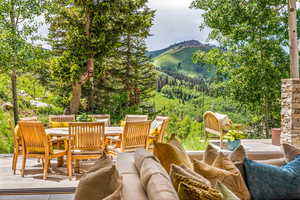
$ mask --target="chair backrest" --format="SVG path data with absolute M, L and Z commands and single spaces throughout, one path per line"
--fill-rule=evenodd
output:
M 121 147 L 121 151 L 123 152 L 127 150 L 133 150 L 136 148 L 147 148 L 147 140 L 149 135 L 151 123 L 150 119 L 146 121 L 132 122 L 126 122 L 126 123 L 122 137 Z
M 70 149 L 73 150 L 91 150 L 89 151 L 98 150 L 104 150 L 105 145 L 105 137 L 104 133 L 105 129 L 105 123 L 103 122 L 71 122 L 69 125 L 69 133 Z
M 143 121 L 147 121 L 148 119 L 148 115 L 126 115 L 125 117 L 125 121 L 128 122 L 134 122 Z
M 222 125 L 220 120 L 216 117 L 215 113 L 211 112 L 212 111 L 208 111 L 206 112 L 205 112 L 203 116 L 204 122 L 204 126 L 206 131 L 210 133 L 217 134 L 222 134 Z
M 37 121 L 38 120 L 37 116 L 32 116 L 34 117 L 28 117 L 20 118 L 20 121 Z
M 105 123 L 106 126 L 110 126 L 110 115 L 108 114 L 91 114 L 93 115 L 88 115 L 88 116 L 97 120 L 107 120 L 107 123 Z
M 162 141 L 163 143 L 164 134 L 165 136 L 165 131 L 168 125 L 169 121 L 169 117 L 160 116 L 156 116 L 155 120 L 156 120 L 160 122 L 161 122 L 161 126 L 159 136 L 158 134 L 157 142 L 161 143 Z
M 18 124 L 15 127 L 14 125 L 12 121 L 12 120 L 9 119 L 8 121 L 11 131 L 11 132 L 13 139 L 14 144 L 14 148 L 18 148 L 18 145 L 19 147 L 22 143 L 21 138 L 20 128 Z
M 49 115 L 49 122 L 71 122 L 75 121 L 75 115 Z
M 21 136 L 24 148 L 25 148 L 27 154 L 28 153 L 50 153 L 50 145 L 48 137 L 45 132 L 45 129 L 42 123 L 37 121 L 38 122 L 28 121 L 20 121 L 19 124 Z

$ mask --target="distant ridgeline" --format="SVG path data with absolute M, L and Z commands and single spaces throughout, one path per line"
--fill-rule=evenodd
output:
M 208 69 L 212 67 L 209 67 L 206 63 L 198 64 L 193 64 L 192 59 L 193 54 L 197 51 L 207 51 L 213 48 L 216 48 L 216 46 L 209 44 L 203 44 L 198 41 L 194 40 L 186 41 L 174 44 L 166 48 L 160 50 L 152 51 L 147 53 L 152 60 L 158 71 L 160 71 L 161 75 L 158 80 L 157 84 L 157 88 L 159 92 L 166 85 L 178 87 L 179 86 L 198 91 L 206 93 L 208 89 L 204 81 L 208 81 L 214 74 L 214 70 Z

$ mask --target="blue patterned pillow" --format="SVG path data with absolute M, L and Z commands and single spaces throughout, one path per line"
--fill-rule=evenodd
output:
M 247 159 L 246 158 L 244 162 L 247 180 L 248 187 L 251 193 L 253 200 L 291 200 L 300 199 L 300 154 L 287 164 L 281 167 L 270 165 L 258 163 Z

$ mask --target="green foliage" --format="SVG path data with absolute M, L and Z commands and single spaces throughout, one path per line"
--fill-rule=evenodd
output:
M 88 114 L 84 113 L 81 114 L 76 116 L 76 121 L 83 122 L 91 122 L 95 121 L 95 119 L 88 116 Z
M 211 28 L 210 38 L 218 41 L 221 45 L 222 49 L 213 49 L 207 53 L 205 52 L 199 52 L 194 55 L 194 62 L 203 62 L 217 66 L 217 74 L 224 78 L 215 82 L 215 88 L 218 93 L 232 98 L 238 102 L 245 108 L 254 112 L 257 116 L 261 116 L 261 121 L 264 125 L 266 137 L 270 136 L 270 127 L 279 126 L 280 118 L 280 93 L 281 79 L 287 78 L 289 73 L 288 62 L 288 56 L 284 49 L 288 42 L 286 35 L 286 13 L 285 6 L 287 5 L 285 1 L 277 0 L 272 1 L 262 0 L 257 0 L 246 3 L 242 1 L 233 2 L 229 0 L 220 1 L 208 0 L 195 0 L 192 5 L 194 8 L 198 8 L 205 11 L 203 15 L 204 20 L 202 26 L 206 26 Z
M 224 139 L 226 139 L 230 141 L 234 141 L 239 139 L 243 139 L 247 137 L 246 136 L 242 131 L 232 129 L 228 131 L 224 137 Z
M 162 70 L 167 71 L 177 72 L 187 76 L 195 78 L 196 77 L 202 77 L 207 78 L 213 76 L 214 72 L 210 72 L 208 71 L 208 67 L 205 63 L 200 63 L 194 64 L 192 60 L 192 56 L 196 51 L 203 50 L 207 50 L 203 47 L 179 47 L 175 48 L 172 48 L 165 52 L 153 58 L 153 62 L 155 66 Z
M 0 109 L 0 153 L 11 153 L 12 151 L 13 143 L 12 139 L 11 130 L 8 123 L 8 119 L 10 118 L 9 114 L 4 112 Z

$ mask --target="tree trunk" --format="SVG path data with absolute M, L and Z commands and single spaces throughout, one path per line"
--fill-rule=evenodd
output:
M 14 118 L 15 126 L 18 122 L 19 118 L 18 106 L 17 89 L 17 78 L 16 71 L 17 70 L 13 69 L 11 75 L 11 84 L 12 88 L 11 89 L 12 93 L 13 105 L 13 110 Z
M 78 113 L 80 105 L 81 93 L 81 88 L 82 90 L 81 86 L 83 86 L 78 82 L 76 82 L 72 84 L 72 95 L 70 105 L 70 114 L 74 114 Z
M 288 0 L 288 5 L 289 13 L 288 20 L 289 30 L 290 50 L 290 72 L 291 78 L 299 78 L 299 61 L 298 48 L 297 29 L 297 25 L 296 6 L 296 0 Z

